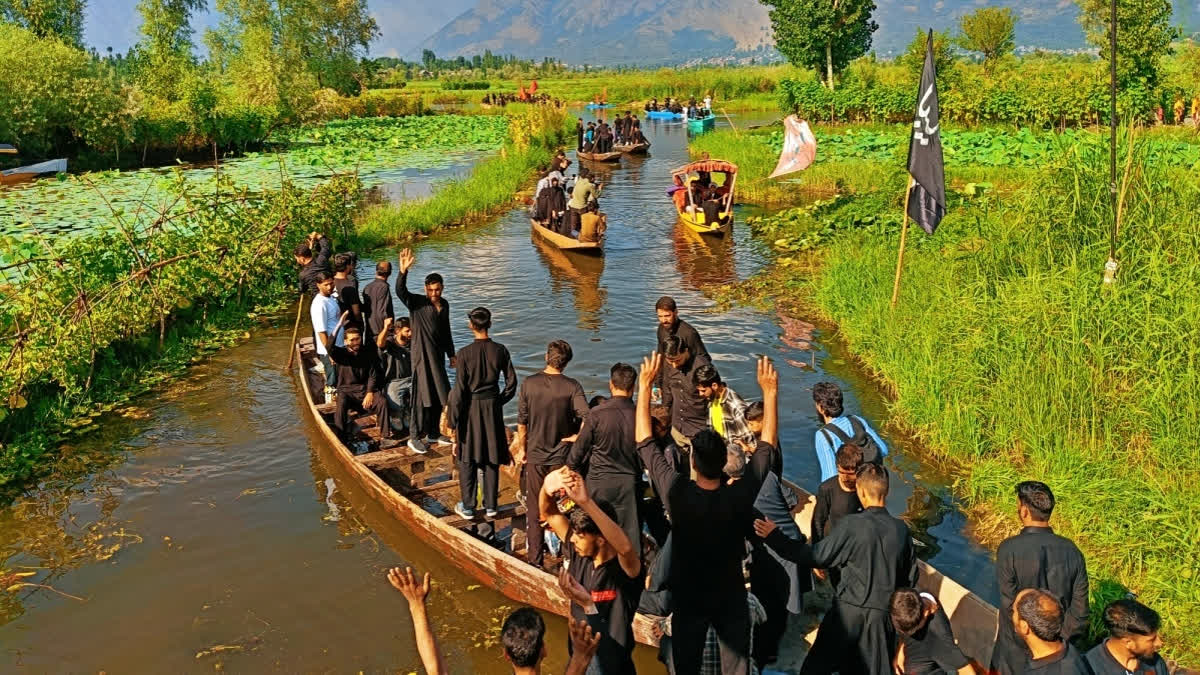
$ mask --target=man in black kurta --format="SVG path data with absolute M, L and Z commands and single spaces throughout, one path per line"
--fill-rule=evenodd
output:
M 335 345 L 337 328 L 327 347 L 329 356 L 337 371 L 337 394 L 334 418 L 334 426 L 340 438 L 353 450 L 353 435 L 347 424 L 349 411 L 354 410 L 364 414 L 375 414 L 382 448 L 392 447 L 396 443 L 391 441 L 390 414 L 386 399 L 382 391 L 378 357 L 372 346 L 364 345 L 361 329 L 352 325 L 345 328 L 344 348 Z M 348 318 L 343 314 L 343 323 Z
M 671 296 L 662 296 L 657 301 L 655 307 L 657 318 L 657 336 L 656 345 L 660 345 L 670 336 L 674 335 L 678 336 L 691 354 L 710 357 L 701 338 L 695 328 L 685 321 L 679 318 L 676 301 Z
M 442 409 L 446 402 L 450 387 L 444 360 L 449 357 L 451 367 L 455 366 L 455 352 L 449 321 L 449 303 L 442 296 L 444 284 L 441 276 L 435 272 L 425 278 L 425 296 L 409 293 L 406 285 L 408 272 L 416 260 L 410 248 L 400 253 L 400 274 L 396 284 L 396 295 L 409 310 L 413 336 L 411 349 L 413 373 L 412 398 L 413 409 L 409 447 L 417 452 L 428 452 L 426 441 L 440 440 L 438 430 Z
M 297 245 L 294 251 L 294 259 L 300 266 L 299 277 L 300 289 L 302 293 L 306 292 L 310 295 L 317 295 L 316 274 L 323 272 L 332 274 L 329 262 L 332 247 L 329 239 L 318 233 L 314 232 L 303 242 Z
M 1000 612 L 1002 617 L 1011 614 L 1014 599 L 1021 589 L 1038 588 L 1049 591 L 1064 608 L 1063 634 L 1068 641 L 1084 635 L 1088 625 L 1088 580 L 1084 556 L 1071 541 L 1054 533 L 1048 523 L 1055 505 L 1053 493 L 1046 484 L 1035 481 L 1025 481 L 1017 485 L 1018 513 L 1024 527 L 1019 534 L 1003 542 L 997 550 L 996 571 L 1001 598 Z M 1021 675 L 1029 655 L 1027 649 L 1015 635 L 1011 622 L 1001 621 L 990 667 L 1004 675 Z
M 765 453 L 754 453 L 742 478 L 731 483 L 723 473 L 727 455 L 725 441 L 712 430 L 704 430 L 692 439 L 691 468 L 695 470 L 696 480 L 689 480 L 687 467 L 678 468 L 664 456 L 662 448 L 653 438 L 649 398 L 663 358 L 657 353 L 643 361 L 636 415 L 636 436 L 640 457 L 656 485 L 665 485 L 667 506 L 671 515 L 672 554 L 669 568 L 672 610 L 672 660 L 677 673 L 699 673 L 707 632 L 711 626 L 718 635 L 722 674 L 743 675 L 750 671 L 749 645 L 751 626 L 742 567 L 747 537 L 753 535 L 754 500 L 769 469 L 770 457 Z M 777 400 L 777 374 L 765 358 L 759 363 L 759 379 L 767 405 L 774 406 Z
M 1019 640 L 1023 642 L 1029 656 L 1020 672 L 1032 675 L 1093 675 L 1085 659 L 1070 642 L 1064 640 L 1064 608 L 1054 596 L 1042 589 L 1026 588 L 1018 592 L 1014 600 L 1010 620 L 1005 622 L 1001 616 L 1001 624 L 1008 623 Z
M 387 261 L 379 261 L 376 266 L 376 277 L 361 290 L 362 311 L 366 320 L 365 330 L 369 341 L 373 341 L 383 331 L 383 327 L 386 320 L 395 318 L 394 308 L 389 280 L 392 270 L 391 263 Z
M 898 636 L 897 664 L 904 675 L 973 675 L 968 659 L 957 646 L 949 619 L 944 610 L 933 595 L 910 588 L 902 588 L 894 592 L 890 601 L 890 618 Z
M 908 527 L 904 522 L 890 515 L 885 506 L 888 489 L 888 474 L 882 466 L 867 463 L 859 470 L 856 487 L 865 511 L 844 517 L 830 535 L 815 546 L 783 536 L 770 521 L 758 520 L 755 529 L 766 538 L 766 543 L 786 558 L 804 566 L 819 568 L 841 568 L 841 580 L 833 605 L 822 620 L 816 639 L 803 665 L 801 673 L 890 673 L 895 643 L 890 628 L 889 604 L 892 593 L 899 588 L 915 586 L 918 570 Z
M 821 483 L 818 489 L 811 524 L 811 541 L 814 546 L 831 532 L 844 516 L 861 512 L 863 508 L 856 491 L 856 477 L 858 468 L 863 464 L 863 453 L 861 448 L 855 444 L 847 443 L 838 448 L 835 458 L 838 474 Z M 821 578 L 827 576 L 835 591 L 840 582 L 840 571 L 837 567 L 827 570 L 814 572 Z
M 577 381 L 564 375 L 563 371 L 573 356 L 570 344 L 561 340 L 555 340 L 548 345 L 545 357 L 546 368 L 540 372 L 525 378 L 520 387 L 518 398 L 518 447 L 524 447 L 523 489 L 528 504 L 540 493 L 544 479 L 549 472 L 567 463 L 562 440 L 575 434 L 579 422 L 587 417 L 589 411 L 582 387 Z M 540 568 L 544 560 L 542 531 L 538 519 L 531 509 L 527 509 L 526 520 L 527 561 Z
M 488 335 L 491 324 L 491 312 L 482 306 L 471 311 L 468 315 L 474 341 L 458 351 L 455 388 L 458 413 L 451 416 L 457 433 L 459 477 L 462 501 L 456 507 L 456 513 L 465 518 L 473 518 L 477 497 L 477 472 L 483 472 L 483 503 L 489 518 L 496 517 L 498 505 L 499 466 L 510 462 L 507 436 L 503 416 L 503 406 L 513 398 L 517 390 L 517 377 L 507 348 L 491 340 Z M 498 386 L 502 375 L 505 381 L 503 390 Z
M 363 329 L 362 319 L 363 317 L 361 301 L 359 295 L 359 286 L 354 265 L 356 260 L 354 255 L 350 253 L 339 253 L 333 257 L 335 294 L 342 312 L 350 312 L 351 318 L 351 325 L 356 325 Z M 373 345 L 374 341 L 366 341 L 368 345 Z
M 670 411 L 672 434 L 677 444 L 685 449 L 689 446 L 691 437 L 708 427 L 709 421 L 708 401 L 699 394 L 693 378 L 696 368 L 711 364 L 707 356 L 693 355 L 677 335 L 670 336 L 659 345 L 665 361 L 661 392 L 662 402 Z
M 567 463 L 571 468 L 585 476 L 593 497 L 612 505 L 616 511 L 618 523 L 640 552 L 641 541 L 641 522 L 638 511 L 638 481 L 642 471 L 634 439 L 635 407 L 631 397 L 636 380 L 636 371 L 628 364 L 618 363 L 611 368 L 609 386 L 612 396 L 606 401 L 591 409 L 569 454 Z

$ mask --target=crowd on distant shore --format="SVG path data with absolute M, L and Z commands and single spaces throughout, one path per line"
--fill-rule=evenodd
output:
M 523 555 L 528 563 L 554 574 L 571 607 L 568 673 L 634 673 L 634 615 L 649 617 L 664 668 L 670 673 L 751 673 L 775 663 L 786 627 L 800 612 L 813 583 L 831 586 L 834 594 L 801 673 L 1167 674 L 1173 672 L 1159 655 L 1161 618 L 1131 596 L 1114 601 L 1101 610 L 1108 639 L 1081 652 L 1089 623 L 1089 584 L 1084 555 L 1049 525 L 1056 501 L 1050 486 L 1032 479 L 1014 486 L 1021 532 L 999 545 L 995 569 L 1001 598 L 998 634 L 987 666 L 964 655 L 936 589 L 923 584 L 909 526 L 886 509 L 892 475 L 884 464 L 890 447 L 866 419 L 847 410 L 840 387 L 827 381 L 812 387 L 813 406 L 822 423 L 810 446 L 822 473 L 807 537 L 795 521 L 799 497 L 787 484 L 779 435 L 779 377 L 769 357 L 758 358 L 755 371 L 760 397 L 749 401 L 727 383 L 696 329 L 681 317 L 675 300 L 665 295 L 655 304 L 655 349 L 639 366 L 618 362 L 611 367 L 607 395 L 588 400 L 580 383 L 565 374 L 575 352 L 564 340 L 549 340 L 542 370 L 518 382 L 508 349 L 491 338 L 493 312 L 480 306 L 463 315 L 472 342 L 456 348 L 443 277 L 429 272 L 420 295 L 407 288 L 416 255 L 402 250 L 394 290 L 410 317 L 395 317 L 389 261 L 378 262 L 375 278 L 359 292 L 353 253 L 331 256 L 328 239 L 315 232 L 295 249 L 302 289 L 313 295 L 311 321 L 338 433 L 352 445 L 349 411 L 374 413 L 383 447 L 397 447 L 405 435 L 411 452 L 428 453 L 430 443 L 453 444 L 460 486 L 459 517 L 476 522 L 480 486 L 484 523 L 497 518 L 501 466 L 518 466 L 527 511 Z M 513 612 L 501 627 L 502 652 L 516 673 L 537 673 L 548 651 L 544 619 L 530 607 Z M 421 659 L 428 673 L 448 673 L 425 608 L 431 586 L 430 576 L 394 568 L 387 578 L 408 599 Z M 517 430 L 504 425 L 504 406 L 517 399 Z M 446 362 L 457 372 L 451 387 Z

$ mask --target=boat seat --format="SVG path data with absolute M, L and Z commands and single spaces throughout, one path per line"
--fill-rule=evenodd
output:
M 456 513 L 441 517 L 440 520 L 445 524 L 451 527 L 457 528 L 461 528 L 473 523 L 480 523 L 485 521 L 485 510 L 478 507 L 475 511 L 475 517 L 469 520 L 461 517 Z M 517 516 L 522 515 L 525 511 L 524 507 L 518 502 L 513 502 L 508 504 L 500 505 L 498 509 L 498 515 L 490 520 L 497 521 L 505 519 L 510 519 Z

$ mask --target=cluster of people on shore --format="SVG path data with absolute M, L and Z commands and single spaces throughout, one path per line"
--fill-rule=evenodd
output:
M 527 93 L 523 92 L 515 94 L 511 93 L 489 93 L 484 95 L 481 99 L 481 103 L 485 105 L 504 107 L 511 103 L 534 104 L 553 105 L 561 108 L 563 104 L 561 100 L 553 98 L 547 93 Z
M 395 291 L 411 316 L 396 319 L 388 290 L 391 265 L 382 261 L 360 296 L 346 259 L 333 256 L 334 275 L 320 265 L 329 258 L 328 240 L 315 233 L 295 250 L 302 286 L 314 294 L 313 330 L 328 380 L 333 365 L 338 433 L 347 432 L 344 408 L 376 413 L 380 435 L 409 432 L 412 452 L 427 453 L 429 441 L 454 444 L 461 498 L 453 511 L 473 522 L 481 483 L 485 523 L 497 517 L 500 466 L 519 466 L 526 511 L 523 554 L 529 564 L 554 572 L 571 608 L 570 673 L 634 673 L 634 616 L 649 616 L 661 643 L 660 658 L 669 673 L 750 673 L 775 661 L 788 622 L 800 612 L 815 579 L 832 587 L 834 594 L 801 673 L 952 673 L 1047 674 L 1170 673 L 1159 654 L 1161 617 L 1131 597 L 1108 603 L 1102 614 L 1109 637 L 1083 654 L 1075 646 L 1087 631 L 1089 586 L 1083 553 L 1049 526 L 1056 500 L 1050 487 L 1039 481 L 1021 481 L 1014 490 L 1022 529 L 997 549 L 996 574 L 1001 596 L 999 628 L 989 669 L 967 658 L 958 646 L 947 611 L 923 583 L 909 527 L 886 508 L 891 476 L 884 463 L 889 447 L 864 417 L 847 412 L 839 386 L 823 381 L 812 388 L 813 405 L 822 422 L 812 441 L 821 476 L 808 538 L 794 520 L 799 496 L 786 484 L 779 433 L 779 376 L 769 358 L 758 359 L 755 374 L 760 396 L 751 401 L 734 391 L 711 358 L 698 331 L 680 317 L 675 300 L 664 296 L 656 304 L 656 349 L 636 367 L 623 362 L 611 366 L 607 394 L 588 400 L 579 382 L 565 374 L 575 353 L 563 339 L 548 342 L 541 371 L 518 382 L 509 350 L 491 338 L 492 313 L 480 306 L 465 315 L 473 341 L 456 350 L 441 276 L 426 275 L 423 296 L 409 292 L 406 278 L 417 261 L 411 250 L 401 251 Z M 547 652 L 544 621 L 535 610 L 522 607 L 505 620 L 500 639 L 515 673 L 536 672 Z M 429 673 L 447 673 L 424 608 L 431 582 L 397 568 L 388 580 L 408 598 L 422 661 Z M 517 399 L 516 433 L 505 427 L 503 409 Z M 445 370 L 447 358 L 457 377 L 452 388 Z
M 577 122 L 577 152 L 602 154 L 613 151 L 614 146 L 624 146 L 650 143 L 642 132 L 640 120 L 627 111 L 623 117 L 619 114 L 615 117 L 611 126 L 603 119 L 585 124 L 581 118 Z
M 669 112 L 675 114 L 686 114 L 687 119 L 699 119 L 709 116 L 712 111 L 712 96 L 706 96 L 699 103 L 694 96 L 690 97 L 685 106 L 680 100 L 667 96 L 664 103 L 660 105 L 657 98 L 653 98 L 644 105 L 644 112 Z
M 548 167 L 542 167 L 542 175 L 535 188 L 531 218 L 548 229 L 564 236 L 575 238 L 582 242 L 597 242 L 604 235 L 606 228 L 606 217 L 599 209 L 598 199 L 603 187 L 603 182 L 594 180 L 592 172 L 585 167 L 569 179 L 564 176 L 570 162 L 561 151 Z

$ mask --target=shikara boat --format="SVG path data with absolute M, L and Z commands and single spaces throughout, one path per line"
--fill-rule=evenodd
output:
M 683 113 L 675 113 L 668 110 L 657 110 L 655 111 L 647 111 L 645 114 L 648 119 L 673 120 L 680 120 L 684 119 L 686 115 Z
M 696 232 L 710 236 L 725 236 L 732 231 L 734 192 L 738 167 L 734 164 L 720 160 L 702 160 L 682 166 L 671 172 L 676 181 L 677 185 L 690 186 L 693 181 L 699 179 L 700 173 L 719 174 L 725 176 L 719 186 L 728 188 L 721 197 L 724 209 L 718 216 L 715 222 L 708 223 L 701 205 L 693 203 L 693 190 L 687 189 L 687 205 L 684 210 L 677 210 L 679 219 L 684 225 Z
M 504 547 L 503 551 L 471 533 L 470 529 L 483 523 L 482 508 L 474 520 L 463 519 L 453 512 L 453 505 L 458 499 L 459 485 L 450 448 L 438 445 L 425 455 L 415 454 L 405 446 L 380 451 L 373 415 L 352 418 L 358 441 L 365 442 L 368 451 L 357 454 L 340 441 L 332 426 L 334 404 L 323 399 L 323 376 L 309 370 L 318 362 L 312 337 L 297 342 L 297 372 L 306 404 L 335 459 L 370 498 L 451 563 L 489 587 L 518 602 L 566 617 L 570 607 L 554 576 L 525 562 L 523 536 L 525 509 L 515 498 L 516 478 L 509 471 L 501 471 L 500 514 L 490 522 Z M 996 609 L 922 561 L 919 588 L 938 597 L 952 623 L 960 647 L 968 657 L 989 664 L 997 623 Z M 802 532 L 809 534 L 815 497 L 791 483 L 784 482 L 799 498 L 793 515 Z M 659 618 L 638 614 L 634 621 L 634 637 L 644 645 L 657 645 L 652 629 Z M 805 637 L 810 644 L 815 634 Z
M 6 144 L 0 144 L 0 154 L 17 154 L 17 150 L 14 146 Z
M 614 150 L 622 153 L 623 154 L 646 154 L 651 144 L 647 141 L 642 143 L 613 145 Z
M 689 118 L 687 121 L 689 131 L 693 131 L 698 132 L 713 128 L 715 125 L 715 116 L 713 113 L 709 112 L 707 116 L 698 118 Z
M 605 153 L 585 152 L 577 152 L 577 156 L 580 160 L 596 162 L 615 162 L 619 161 L 623 153 L 618 150 Z
M 589 103 L 584 107 L 589 110 L 608 109 L 614 107 L 608 103 Z
M 598 242 L 583 242 L 569 236 L 564 235 L 548 228 L 538 221 L 530 219 L 532 232 L 555 247 L 565 251 L 598 255 L 603 255 L 604 239 L 603 234 Z
M 29 180 L 43 174 L 65 172 L 67 168 L 67 159 L 55 159 L 27 166 L 0 171 L 0 184 L 9 184 Z

